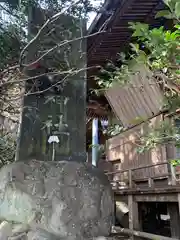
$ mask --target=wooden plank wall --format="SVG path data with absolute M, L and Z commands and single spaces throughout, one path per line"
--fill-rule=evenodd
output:
M 148 123 L 144 123 L 139 126 L 135 127 L 134 128 L 116 136 L 110 139 L 106 143 L 106 152 L 108 160 L 112 162 L 113 166 L 113 170 L 121 170 L 139 167 L 140 166 L 155 164 L 166 160 L 166 150 L 165 146 L 159 146 L 155 149 L 146 152 L 141 154 L 137 152 L 137 149 L 139 140 L 139 136 L 143 134 L 148 130 L 148 126 L 152 125 L 156 125 L 162 119 L 161 115 L 154 118 Z M 133 176 L 134 179 L 140 179 L 144 178 L 155 177 L 162 174 L 167 174 L 168 170 L 166 165 L 160 165 L 162 166 L 157 166 L 134 171 Z M 123 179 L 127 177 L 127 172 L 123 174 Z M 116 174 L 115 180 L 120 180 L 118 176 Z M 122 173 L 121 176 L 122 178 Z

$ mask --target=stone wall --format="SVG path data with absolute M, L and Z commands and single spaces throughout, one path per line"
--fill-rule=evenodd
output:
M 16 120 L 12 119 L 12 118 L 1 115 L 0 116 L 0 129 L 1 131 L 10 133 L 13 138 L 16 139 L 17 137 L 18 128 L 19 124 L 19 120 L 18 119 Z

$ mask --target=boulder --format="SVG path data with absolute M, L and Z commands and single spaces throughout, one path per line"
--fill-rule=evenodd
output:
M 10 223 L 13 223 L 13 234 L 19 234 L 24 231 L 27 232 L 27 239 L 42 240 L 40 239 L 55 240 L 81 240 L 94 238 L 102 236 L 109 237 L 114 218 L 114 205 L 112 189 L 108 180 L 107 176 L 98 169 L 85 163 L 69 161 L 51 162 L 47 162 L 32 160 L 27 162 L 16 162 L 3 167 L 0 171 L 0 220 L 5 220 Z

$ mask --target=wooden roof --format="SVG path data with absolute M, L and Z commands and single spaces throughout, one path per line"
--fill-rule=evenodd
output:
M 105 33 L 101 33 L 92 37 L 88 38 L 87 43 L 87 66 L 93 66 L 97 65 L 104 66 L 109 60 L 116 61 L 117 57 L 117 53 L 119 53 L 125 50 L 130 42 L 132 33 L 128 26 L 128 22 L 142 22 L 147 23 L 154 27 L 165 25 L 165 18 L 159 19 L 155 19 L 155 16 L 158 11 L 163 9 L 165 6 L 162 0 L 106 0 L 104 4 L 102 12 L 98 14 L 89 29 L 89 34 L 92 34 L 98 31 L 103 27 L 105 29 Z M 98 73 L 93 69 L 88 71 L 87 75 L 88 77 L 88 90 L 97 87 L 93 76 Z M 107 106 L 108 103 L 104 96 L 99 97 L 93 96 L 90 93 L 91 99 L 95 99 L 102 105 Z
M 140 72 L 135 75 L 129 76 L 130 80 L 129 84 L 125 86 L 115 86 L 106 91 L 106 96 L 114 111 L 114 112 L 121 122 L 125 128 L 130 128 L 153 117 L 162 112 L 164 103 L 164 95 L 156 81 L 154 79 L 151 72 L 146 67 L 142 66 L 138 68 Z
M 93 33 L 100 30 L 103 26 L 106 32 L 94 36 L 88 39 L 87 46 L 88 66 L 99 65 L 103 65 L 109 60 L 116 60 L 117 56 L 117 53 L 124 51 L 131 39 L 132 32 L 128 27 L 128 22 L 142 22 L 150 24 L 154 27 L 158 27 L 164 24 L 164 19 L 155 19 L 155 16 L 158 11 L 163 9 L 165 6 L 162 0 L 106 0 L 104 5 L 103 12 L 97 16 L 92 24 L 89 29 L 89 34 Z

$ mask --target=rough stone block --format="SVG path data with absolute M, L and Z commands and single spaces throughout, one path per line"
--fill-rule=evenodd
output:
M 109 182 L 106 176 L 96 168 L 88 165 L 84 163 L 64 161 L 60 162 L 44 162 L 32 160 L 27 162 L 16 162 L 3 167 L 0 171 L 0 218 L 9 222 L 22 225 L 22 229 L 28 232 L 28 239 L 67 240 L 81 240 L 90 239 L 103 240 L 102 236 L 108 237 L 110 235 L 114 214 L 113 193 Z M 21 232 L 21 228 L 17 231 Z

